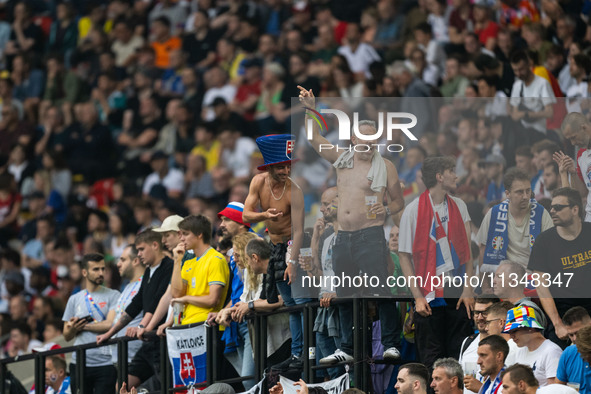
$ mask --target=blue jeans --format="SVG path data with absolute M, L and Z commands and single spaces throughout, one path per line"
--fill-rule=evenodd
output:
M 240 344 L 237 348 L 237 351 L 225 355 L 228 360 L 236 370 L 240 376 L 254 376 L 255 370 L 254 358 L 247 322 L 238 323 L 238 335 L 240 340 Z M 247 391 L 255 385 L 256 381 L 253 379 L 249 379 L 242 382 L 245 390 Z
M 326 328 L 323 332 L 317 331 L 316 334 L 316 362 L 323 358 L 333 354 L 337 349 L 341 347 L 341 342 L 339 337 L 333 337 L 329 336 Z M 324 370 L 317 370 L 317 376 L 323 377 L 327 375 L 332 379 L 334 379 L 343 374 L 345 371 L 343 366 L 338 366 L 340 367 L 335 367 Z
M 302 335 L 303 331 L 303 321 L 301 312 L 291 312 L 289 315 L 289 319 L 290 329 L 292 337 L 291 350 L 292 355 L 299 357 L 302 355 L 303 343 L 303 339 Z M 292 298 L 291 287 L 286 281 L 277 281 L 276 283 L 278 291 L 282 298 L 285 306 L 292 306 L 304 304 L 314 300 L 310 298 Z
M 383 281 L 388 277 L 387 264 L 390 258 L 382 226 L 375 226 L 355 231 L 339 231 L 333 249 L 333 267 L 337 276 L 343 274 L 352 277 L 365 274 L 378 277 Z M 398 314 L 394 300 L 390 298 L 377 298 L 378 310 L 381 323 L 381 337 L 383 346 L 387 349 L 393 347 L 399 347 L 401 330 Z M 338 306 L 341 328 L 341 349 L 349 355 L 353 355 L 353 308 L 351 304 L 343 304 Z M 349 298 L 369 296 L 392 297 L 387 287 L 370 288 L 358 287 L 338 287 L 336 291 L 339 298 Z

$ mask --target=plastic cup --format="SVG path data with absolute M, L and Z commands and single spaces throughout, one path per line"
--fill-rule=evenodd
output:
M 375 204 L 377 203 L 377 196 L 365 196 L 366 216 L 367 219 L 376 219 L 376 214 L 373 212 L 371 212 L 371 207 Z

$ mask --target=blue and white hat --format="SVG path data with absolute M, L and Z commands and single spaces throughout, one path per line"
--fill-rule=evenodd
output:
M 295 136 L 290 134 L 278 134 L 276 135 L 268 135 L 257 138 L 256 142 L 263 157 L 264 161 L 264 165 L 258 167 L 259 170 L 266 171 L 268 166 L 278 164 L 290 163 L 298 159 L 292 159 L 292 155 L 295 148 Z

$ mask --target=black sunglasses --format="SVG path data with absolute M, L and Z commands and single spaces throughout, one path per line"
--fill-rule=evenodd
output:
M 553 211 L 558 212 L 562 210 L 567 207 L 571 207 L 573 206 L 569 204 L 565 205 L 559 204 L 555 204 L 550 206 L 550 210 L 555 210 Z

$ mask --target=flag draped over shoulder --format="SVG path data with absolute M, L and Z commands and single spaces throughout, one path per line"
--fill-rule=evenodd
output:
M 470 258 L 470 245 L 467 238 L 464 222 L 458 207 L 454 200 L 446 195 L 445 199 L 448 209 L 448 230 L 446 234 L 441 220 L 434 210 L 429 191 L 427 190 L 419 196 L 417 223 L 413 247 L 413 258 L 416 275 L 423 278 L 421 292 L 426 296 L 434 292 L 430 277 L 437 276 L 458 268 L 468 262 Z

